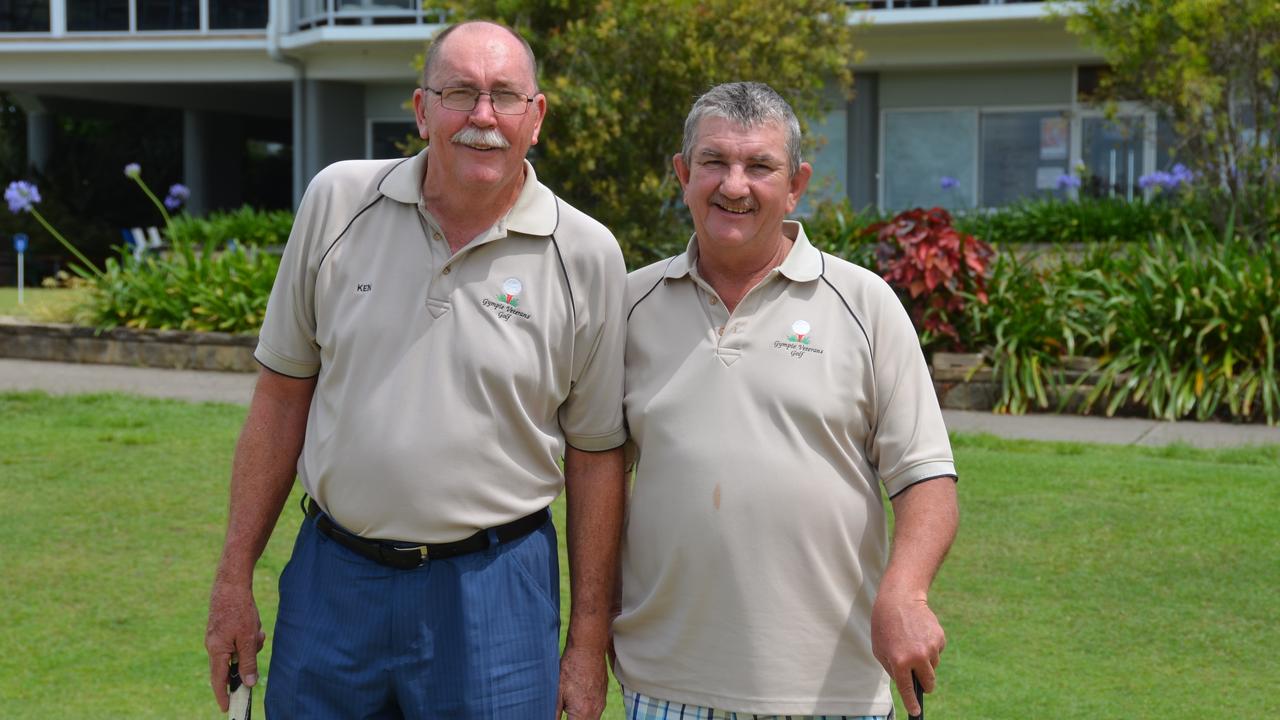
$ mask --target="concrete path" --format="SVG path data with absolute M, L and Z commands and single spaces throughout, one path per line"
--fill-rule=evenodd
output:
M 1257 425 L 1235 425 L 1219 423 L 1172 422 L 1125 418 L 1100 418 L 1039 414 L 1020 416 L 1007 416 L 971 411 L 945 410 L 944 414 L 950 430 L 964 432 L 982 432 L 1009 438 L 1131 445 L 1160 446 L 1179 442 L 1195 447 L 1209 448 L 1264 444 L 1280 444 L 1280 428 Z M 215 401 L 248 405 L 256 375 L 249 373 L 224 373 L 18 360 L 0 358 L 0 390 L 42 390 L 56 394 L 65 394 L 113 391 L 194 401 Z
M 19 390 L 43 390 L 52 394 L 74 394 L 104 392 L 120 392 L 193 401 L 214 401 L 248 405 L 257 375 L 250 373 L 211 372 L 132 367 L 100 364 L 84 364 L 0 358 L 0 391 Z

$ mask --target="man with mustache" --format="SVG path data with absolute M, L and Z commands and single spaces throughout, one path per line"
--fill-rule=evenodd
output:
M 799 223 L 788 220 L 813 172 L 800 158 L 801 128 L 789 104 L 765 84 L 729 82 L 698 98 L 685 122 L 683 150 L 672 159 L 696 230 L 685 253 L 639 270 L 628 277 L 625 412 L 637 455 L 623 542 L 621 611 L 613 625 L 617 673 L 630 720 L 803 717 L 884 718 L 894 713 L 889 681 L 897 685 L 908 712 L 917 713 L 912 674 L 931 692 L 945 635 L 927 601 L 927 591 L 957 529 L 955 469 L 945 427 L 916 333 L 894 291 L 872 272 L 815 249 Z M 881 488 L 892 498 L 895 522 L 891 555 Z
M 266 706 L 271 718 L 504 718 L 599 717 L 607 685 L 605 658 L 623 496 L 621 399 L 625 272 L 618 244 L 605 228 L 559 199 L 539 181 L 524 155 L 537 140 L 548 102 L 537 89 L 535 59 L 525 40 L 493 22 L 467 22 L 441 32 L 426 53 L 422 87 L 412 96 L 417 125 L 429 147 L 412 159 L 338 162 L 316 176 L 302 201 L 269 304 L 256 356 L 263 365 L 233 466 L 229 527 L 213 590 L 206 641 L 215 696 L 226 710 L 228 665 L 234 658 L 248 686 L 257 682 L 256 655 L 264 640 L 253 598 L 252 573 L 297 474 L 309 497 L 291 560 L 283 571 Z M 556 538 L 547 507 L 563 488 L 566 492 L 572 604 L 566 650 L 558 653 L 559 598 Z

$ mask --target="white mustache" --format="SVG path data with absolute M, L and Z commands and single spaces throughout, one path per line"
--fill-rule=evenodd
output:
M 468 125 L 457 132 L 450 140 L 454 143 L 461 144 L 473 147 L 506 149 L 511 146 L 504 136 L 495 128 L 478 128 Z

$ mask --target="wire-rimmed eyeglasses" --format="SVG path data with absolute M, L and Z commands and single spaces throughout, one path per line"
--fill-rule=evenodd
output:
M 515 91 L 503 90 L 484 91 L 474 88 L 462 86 L 434 89 L 426 86 L 426 90 L 440 96 L 442 105 L 447 109 L 464 112 L 471 112 L 476 106 L 481 95 L 488 95 L 495 113 L 507 115 L 524 115 L 533 100 L 529 95 Z

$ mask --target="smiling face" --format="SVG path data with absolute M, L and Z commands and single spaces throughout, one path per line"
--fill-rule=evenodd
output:
M 414 109 L 420 136 L 429 141 L 428 183 L 435 177 L 453 192 L 469 194 L 518 189 L 523 180 L 523 160 L 530 147 L 536 143 L 546 108 L 546 98 L 536 92 L 534 70 L 521 43 L 504 28 L 486 23 L 472 23 L 457 28 L 444 40 L 427 85 L 437 91 L 447 87 L 468 87 L 484 91 L 507 90 L 527 94 L 535 100 L 523 115 L 504 115 L 496 113 L 488 95 L 480 96 L 474 109 L 468 112 L 443 108 L 440 95 L 423 89 L 415 90 Z
M 793 176 L 789 173 L 785 129 L 780 123 L 768 123 L 747 129 L 727 118 L 709 116 L 699 122 L 688 164 L 680 153 L 672 159 L 683 190 L 684 201 L 691 211 L 701 253 L 745 257 L 773 253 L 783 241 L 782 222 L 795 207 L 806 187 L 812 171 L 808 163 L 802 163 Z

